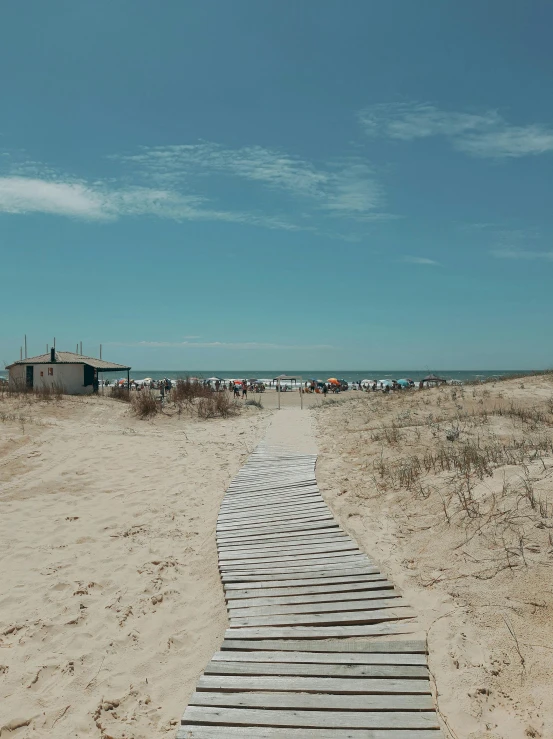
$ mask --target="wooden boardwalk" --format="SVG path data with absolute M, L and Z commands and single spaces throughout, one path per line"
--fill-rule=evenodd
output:
M 405 635 L 413 632 L 413 611 L 378 567 L 339 527 L 319 493 L 315 478 L 316 456 L 260 445 L 229 486 L 219 513 L 217 531 L 219 567 L 225 591 L 230 625 L 221 649 L 208 664 L 185 711 L 176 739 L 211 739 L 229 737 L 263 739 L 443 739 L 432 699 L 424 641 L 410 641 Z

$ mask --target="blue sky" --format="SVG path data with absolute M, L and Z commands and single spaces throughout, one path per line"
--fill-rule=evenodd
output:
M 552 4 L 545 0 L 517 0 L 339 1 L 206 0 L 191 2 L 30 0 L 4 3 L 0 31 L 1 100 L 0 111 L 0 360 L 13 361 L 27 332 L 30 354 L 41 353 L 55 335 L 58 348 L 72 350 L 78 341 L 94 356 L 103 343 L 103 357 L 150 369 L 251 368 L 536 368 L 552 366 L 551 319 L 553 304 L 553 105 Z

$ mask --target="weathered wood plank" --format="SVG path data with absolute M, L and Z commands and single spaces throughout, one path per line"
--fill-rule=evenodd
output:
M 334 557 L 327 554 L 285 556 L 277 556 L 272 558 L 237 560 L 219 560 L 220 569 L 237 571 L 242 570 L 257 571 L 261 570 L 268 571 L 276 567 L 285 567 L 292 566 L 296 569 L 313 566 L 324 568 L 332 566 L 348 566 L 353 563 L 361 563 L 372 566 L 375 564 L 366 555 L 359 552 L 351 551 L 336 553 Z
M 211 726 L 190 725 L 181 727 L 178 731 L 176 739 L 231 739 L 235 737 L 242 739 L 444 739 L 441 730 L 400 730 L 378 729 L 324 729 L 264 727 L 226 726 L 209 725 Z
M 366 591 L 381 588 L 392 588 L 393 584 L 386 580 L 386 575 L 378 574 L 364 577 L 360 582 L 342 582 L 328 584 L 325 580 L 315 585 L 301 587 L 277 587 L 257 588 L 257 583 L 254 588 L 230 586 L 226 595 L 227 601 L 230 605 L 231 600 L 258 598 L 289 597 L 311 595 L 317 596 L 329 593 L 336 593 L 358 591 Z
M 218 523 L 216 529 L 218 534 L 224 531 L 229 532 L 237 530 L 239 531 L 244 529 L 252 531 L 258 528 L 263 528 L 283 525 L 287 525 L 292 522 L 334 521 L 333 517 L 327 510 L 318 512 L 316 511 L 295 515 L 291 514 L 250 518 L 239 520 L 234 519 Z
M 243 530 L 238 534 L 236 529 L 232 529 L 224 532 L 222 531 L 217 533 L 217 541 L 227 539 L 232 536 L 238 536 L 242 539 L 252 536 L 260 536 L 264 534 L 272 534 L 286 532 L 304 531 L 311 530 L 338 529 L 338 526 L 332 517 L 326 520 L 309 523 L 302 522 L 294 524 L 281 524 L 269 526 L 250 527 Z
M 366 568 L 370 571 L 360 573 L 356 570 L 330 575 L 323 573 L 323 581 L 320 576 L 294 577 L 271 577 L 258 580 L 253 580 L 246 578 L 241 578 L 236 583 L 230 582 L 225 584 L 225 588 L 229 590 L 237 589 L 238 590 L 244 589 L 246 582 L 249 590 L 260 588 L 293 588 L 310 586 L 357 583 L 362 583 L 366 581 L 372 580 L 371 575 L 377 576 L 379 578 L 385 577 L 375 568 Z
M 245 651 L 225 650 L 216 652 L 211 661 L 236 662 L 256 662 L 326 664 L 372 665 L 385 664 L 427 666 L 427 655 L 418 653 L 362 652 L 325 652 L 299 651 L 303 645 L 299 644 L 298 651 L 285 651 L 279 650 L 269 651 L 260 649 L 256 651 Z
M 256 597 L 235 599 L 227 599 L 227 607 L 229 611 L 253 608 L 302 605 L 306 604 L 329 603 L 345 600 L 352 602 L 358 600 L 363 601 L 368 600 L 391 599 L 401 598 L 401 594 L 392 588 L 390 583 L 390 589 L 357 590 L 325 593 L 310 594 L 291 596 Z
M 271 627 L 284 626 L 311 626 L 315 625 L 328 626 L 351 624 L 368 624 L 401 619 L 414 618 L 414 612 L 403 607 L 367 611 L 350 611 L 289 614 L 273 614 L 269 616 L 245 617 L 231 617 L 231 627 L 256 627 L 267 626 Z
M 391 710 L 432 711 L 433 707 L 432 697 L 428 695 L 352 695 L 314 694 L 286 692 L 263 693 L 253 692 L 200 692 L 196 691 L 191 697 L 188 705 L 276 709 L 342 710 L 356 710 L 360 711 Z
M 402 680 L 386 679 L 379 679 L 315 677 L 244 676 L 202 675 L 198 683 L 198 691 L 209 690 L 241 692 L 246 690 L 250 691 L 275 691 L 311 693 L 352 694 L 431 694 L 430 681 L 422 679 L 406 679 Z
M 361 565 L 351 565 L 335 568 L 330 566 L 324 569 L 316 567 L 302 567 L 298 569 L 288 568 L 277 568 L 268 571 L 264 570 L 260 570 L 256 572 L 244 571 L 235 572 L 231 571 L 221 571 L 221 578 L 224 585 L 237 582 L 244 583 L 249 583 L 250 587 L 256 582 L 267 582 L 272 580 L 279 581 L 284 579 L 291 580 L 295 579 L 302 580 L 309 578 L 329 579 L 334 576 L 342 577 L 356 575 L 376 574 L 377 568 Z
M 270 650 L 279 652 L 286 651 L 325 653 L 351 653 L 352 656 L 358 654 L 413 654 L 426 655 L 426 642 L 422 640 L 391 640 L 351 639 L 345 640 L 341 639 L 335 640 L 331 639 L 317 640 L 282 640 L 242 641 L 232 638 L 225 638 L 221 650 L 244 652 L 248 650 Z
M 189 706 L 185 711 L 182 721 L 188 724 L 199 723 L 210 723 L 222 725 L 269 726 L 277 726 L 335 728 L 425 729 L 440 728 L 435 712 L 419 712 L 371 711 L 363 712 L 351 711 L 345 712 L 333 711 L 271 710 Z
M 386 599 L 362 600 L 337 600 L 330 602 L 317 602 L 305 604 L 281 605 L 271 605 L 259 607 L 251 606 L 229 609 L 229 617 L 233 619 L 241 617 L 270 616 L 276 614 L 322 613 L 359 610 L 373 610 L 405 606 L 406 602 L 400 597 Z
M 325 543 L 312 543 L 301 545 L 281 545 L 276 547 L 271 545 L 254 547 L 250 546 L 246 547 L 243 546 L 230 548 L 221 546 L 218 547 L 219 558 L 222 559 L 234 556 L 236 558 L 248 558 L 266 555 L 270 556 L 282 554 L 295 553 L 304 554 L 327 553 L 345 551 L 360 551 L 353 541 L 348 541 L 345 537 L 339 538 L 335 541 L 329 541 Z
M 228 532 L 244 530 L 253 531 L 259 528 L 265 528 L 284 525 L 290 525 L 290 521 L 299 523 L 314 521 L 334 521 L 333 517 L 328 510 L 318 512 L 316 511 L 298 515 L 290 514 L 273 516 L 249 518 L 238 521 L 234 520 L 218 523 L 216 529 L 218 534 L 224 531 Z
M 221 506 L 219 514 L 219 518 L 234 515 L 241 515 L 249 513 L 261 514 L 267 511 L 281 511 L 300 510 L 312 506 L 327 507 L 320 495 L 303 496 L 300 500 L 295 499 L 287 501 L 280 499 L 277 501 L 264 501 L 259 503 L 251 504 L 228 503 Z
M 342 530 L 339 528 L 316 530 L 298 531 L 279 533 L 270 535 L 266 533 L 253 535 L 247 537 L 243 537 L 238 534 L 227 537 L 217 538 L 217 546 L 238 546 L 243 547 L 252 545 L 285 544 L 296 543 L 301 544 L 305 541 L 309 541 L 316 538 L 322 541 L 338 536 L 346 536 Z
M 238 544 L 263 543 L 271 541 L 303 541 L 305 537 L 322 536 L 332 536 L 345 533 L 338 527 L 331 529 L 323 529 L 317 530 L 317 526 L 312 528 L 286 532 L 276 533 L 270 534 L 266 533 L 251 535 L 244 537 L 237 534 L 227 537 L 217 537 L 217 542 L 227 544 L 231 543 Z
M 407 679 L 429 679 L 428 668 L 424 665 L 357 664 L 295 663 L 266 662 L 262 663 L 237 661 L 212 661 L 205 668 L 204 675 L 291 676 L 305 676 L 336 678 Z
M 225 638 L 232 639 L 315 639 L 375 636 L 407 633 L 413 633 L 412 623 L 408 621 L 393 623 L 383 623 L 370 625 L 340 626 L 326 627 L 322 626 L 308 627 L 231 627 L 225 633 Z

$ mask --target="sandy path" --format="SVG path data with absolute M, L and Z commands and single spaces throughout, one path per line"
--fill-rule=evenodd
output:
M 0 735 L 23 739 L 40 736 L 144 739 L 171 735 L 198 677 L 217 648 L 227 623 L 222 589 L 218 574 L 214 532 L 217 514 L 225 487 L 263 435 L 270 414 L 249 409 L 236 419 L 203 422 L 161 418 L 152 423 L 132 419 L 125 406 L 102 399 L 84 402 L 66 399 L 56 411 L 34 409 L 46 426 L 1 425 L 2 475 L 0 534 L 2 545 L 2 585 L 0 609 Z

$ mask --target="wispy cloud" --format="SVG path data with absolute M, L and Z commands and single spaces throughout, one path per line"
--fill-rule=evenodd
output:
M 382 136 L 403 141 L 438 136 L 448 139 L 454 148 L 477 157 L 510 158 L 541 154 L 553 151 L 553 128 L 534 123 L 520 126 L 511 124 L 494 109 L 481 112 L 458 112 L 441 110 L 430 103 L 398 103 L 396 104 L 379 104 L 368 107 L 360 113 L 360 121 L 367 135 L 374 136 Z
M 495 257 L 500 259 L 517 260 L 532 260 L 553 261 L 553 251 L 527 251 L 519 249 L 512 249 L 507 248 L 503 249 L 495 249 L 490 252 Z
M 200 341 L 149 341 L 127 342 L 106 342 L 106 345 L 116 346 L 146 348 L 209 348 L 232 349 L 252 349 L 257 350 L 261 349 L 278 350 L 295 350 L 334 349 L 335 347 L 325 344 L 282 344 L 267 342 L 242 342 L 208 341 L 202 342 Z
M 133 153 L 107 156 L 109 176 L 94 181 L 76 177 L 34 160 L 8 155 L 3 160 L 4 173 L 0 173 L 0 213 L 43 213 L 97 221 L 108 221 L 131 216 L 152 216 L 180 221 L 219 221 L 265 227 L 270 229 L 320 231 L 326 228 L 321 219 L 331 218 L 342 227 L 346 221 L 382 220 L 394 217 L 383 210 L 384 198 L 383 188 L 369 165 L 357 158 L 316 164 L 287 153 L 258 146 L 229 149 L 215 143 L 201 142 L 197 144 L 144 147 Z M 268 193 L 279 193 L 282 197 L 263 200 L 263 189 Z M 245 206 L 236 205 L 236 192 Z M 263 210 L 250 204 L 264 202 Z
M 230 149 L 211 142 L 203 142 L 193 145 L 177 145 L 161 147 L 143 147 L 138 153 L 116 157 L 131 166 L 140 177 L 146 175 L 161 184 L 190 182 L 196 178 L 217 175 L 223 178 L 237 178 L 247 181 L 255 186 L 263 185 L 267 189 L 285 194 L 318 211 L 335 216 L 364 219 L 371 218 L 380 219 L 393 216 L 381 212 L 384 202 L 383 190 L 376 176 L 367 163 L 357 159 L 335 162 L 315 163 L 280 151 L 257 146 Z
M 434 266 L 439 265 L 439 262 L 429 258 L 413 256 L 404 256 L 402 260 L 403 262 L 420 265 Z

